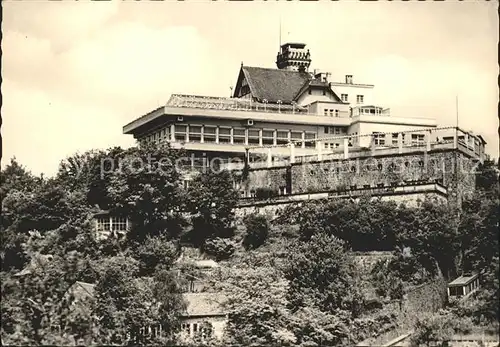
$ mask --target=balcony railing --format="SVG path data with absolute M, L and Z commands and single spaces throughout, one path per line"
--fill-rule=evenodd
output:
M 173 94 L 167 103 L 167 106 L 174 107 L 197 108 L 205 109 L 224 110 L 260 112 L 280 113 L 291 114 L 309 114 L 308 108 L 297 105 L 290 105 L 255 102 L 249 99 L 213 97 L 191 95 Z

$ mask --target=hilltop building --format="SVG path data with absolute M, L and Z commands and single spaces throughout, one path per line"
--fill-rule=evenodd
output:
M 486 143 L 482 137 L 456 127 L 437 127 L 435 119 L 406 117 L 392 114 L 390 109 L 377 103 L 374 97 L 374 84 L 355 83 L 354 75 L 346 75 L 344 82 L 331 81 L 331 72 L 310 71 L 311 54 L 303 43 L 286 43 L 280 47 L 276 61 L 277 68 L 252 67 L 241 64 L 232 98 L 173 94 L 166 104 L 123 126 L 123 132 L 134 136 L 140 144 L 155 143 L 185 149 L 191 159 L 188 165 L 193 171 L 212 167 L 214 160 L 229 169 L 240 170 L 245 166 L 250 169 L 242 182 L 235 182 L 246 209 L 261 203 L 270 204 L 270 197 L 279 205 L 315 198 L 357 197 L 361 195 L 414 196 L 418 200 L 424 195 L 430 194 L 459 203 L 463 195 L 474 189 L 474 161 L 484 161 Z M 258 196 L 261 190 L 272 190 Z
M 232 98 L 173 94 L 165 106 L 156 109 L 124 126 L 123 133 L 132 135 L 141 143 L 169 143 L 173 146 L 184 148 L 197 157 L 244 157 L 246 147 L 262 147 L 272 145 L 285 145 L 296 141 L 296 155 L 312 154 L 317 148 L 319 139 L 330 139 L 322 141 L 321 146 L 324 151 L 344 147 L 344 140 L 331 138 L 346 135 L 352 136 L 349 146 L 370 146 L 370 139 L 356 136 L 362 134 L 375 134 L 378 146 L 395 141 L 390 134 L 408 130 L 436 128 L 436 121 L 432 119 L 403 117 L 391 115 L 390 109 L 376 104 L 373 95 L 374 85 L 355 83 L 353 75 L 346 75 L 343 82 L 330 81 L 330 72 L 310 71 L 311 55 L 305 44 L 295 43 L 282 44 L 276 60 L 277 69 L 241 65 Z M 403 140 L 408 144 L 423 141 L 424 133 L 416 133 Z

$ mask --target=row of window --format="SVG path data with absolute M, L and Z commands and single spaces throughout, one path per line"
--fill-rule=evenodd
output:
M 213 336 L 213 328 L 211 324 L 207 322 L 203 322 L 205 323 L 182 323 L 181 326 L 181 331 L 188 335 L 192 337 L 194 337 L 194 335 L 201 334 L 201 337 L 206 338 Z
M 224 127 L 176 124 L 174 127 L 174 138 L 176 142 L 194 142 L 251 145 L 257 146 L 262 145 L 283 145 L 293 141 L 298 142 L 302 146 L 302 140 L 311 140 L 303 144 L 303 147 L 315 147 L 316 133 L 310 132 L 287 130 L 262 129 L 252 128 L 248 129 L 244 128 L 230 127 Z M 141 143 L 161 143 L 172 140 L 170 126 L 150 134 L 140 140 Z
M 327 116 L 332 116 L 330 117 L 336 116 L 334 117 L 339 117 L 339 110 L 337 109 L 324 109 L 324 115 Z
M 382 146 L 389 145 L 389 143 L 386 143 L 386 134 L 382 133 L 374 132 L 373 133 L 374 144 L 377 146 Z M 411 145 L 414 146 L 423 146 L 425 143 L 425 135 L 423 134 L 411 134 Z M 398 145 L 398 134 L 400 133 L 393 133 L 392 136 L 390 145 Z M 405 135 L 406 134 L 402 133 L 402 142 L 405 143 Z
M 329 127 L 325 126 L 324 129 L 324 133 L 327 134 L 333 134 L 337 135 L 344 134 L 347 132 L 346 129 L 345 129 L 341 127 Z
M 356 98 L 356 103 L 358 104 L 360 104 L 364 103 L 364 95 L 357 95 Z M 342 102 L 349 102 L 348 98 L 348 94 L 341 94 L 341 98 Z
M 96 218 L 96 224 L 97 231 L 126 231 L 127 229 L 127 219 L 123 217 L 111 217 L 108 216 L 104 217 L 100 217 Z

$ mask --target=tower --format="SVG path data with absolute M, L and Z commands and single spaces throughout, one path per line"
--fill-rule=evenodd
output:
M 276 62 L 278 69 L 282 69 L 294 71 L 298 71 L 307 72 L 309 68 L 311 62 L 309 50 L 305 49 L 306 44 L 298 43 L 288 43 L 281 45 L 280 50 L 277 56 L 277 60 Z

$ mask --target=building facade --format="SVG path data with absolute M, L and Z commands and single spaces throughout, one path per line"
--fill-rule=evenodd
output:
M 132 135 L 141 143 L 169 143 L 174 147 L 183 148 L 199 157 L 244 157 L 248 147 L 260 147 L 286 145 L 295 142 L 298 156 L 314 152 L 318 145 L 317 140 L 324 139 L 321 143 L 322 149 L 326 151 L 344 147 L 344 142 L 334 137 L 352 135 L 352 140 L 346 145 L 364 147 L 371 145 L 369 138 L 357 138 L 361 134 L 396 133 L 400 131 L 435 128 L 437 123 L 433 119 L 400 117 L 391 115 L 390 109 L 376 104 L 373 95 L 374 85 L 354 83 L 352 75 L 347 75 L 344 82 L 331 82 L 329 72 L 309 71 L 311 56 L 305 44 L 289 43 L 282 45 L 277 57 L 277 69 L 241 65 L 232 98 L 174 94 L 165 105 L 125 125 L 123 129 L 124 133 Z
M 273 195 L 337 194 L 348 191 L 399 188 L 417 183 L 425 186 L 439 184 L 435 190 L 436 196 L 450 195 L 456 203 L 460 202 L 464 192 L 474 189 L 474 176 L 472 170 L 474 163 L 483 161 L 485 142 L 482 137 L 456 127 L 438 127 L 434 119 L 404 117 L 392 114 L 389 108 L 377 104 L 373 94 L 374 85 L 354 82 L 353 75 L 346 75 L 343 82 L 330 81 L 330 73 L 316 70 L 310 73 L 311 55 L 305 44 L 288 43 L 281 46 L 276 61 L 277 69 L 241 65 L 232 98 L 173 94 L 165 105 L 125 125 L 122 132 L 134 136 L 140 144 L 168 144 L 174 148 L 184 149 L 191 158 L 190 165 L 193 170 L 212 167 L 214 160 L 229 169 L 238 170 L 248 167 L 247 177 L 236 184 L 243 198 L 255 199 L 258 189 L 273 189 Z M 471 170 L 458 169 L 464 165 Z

